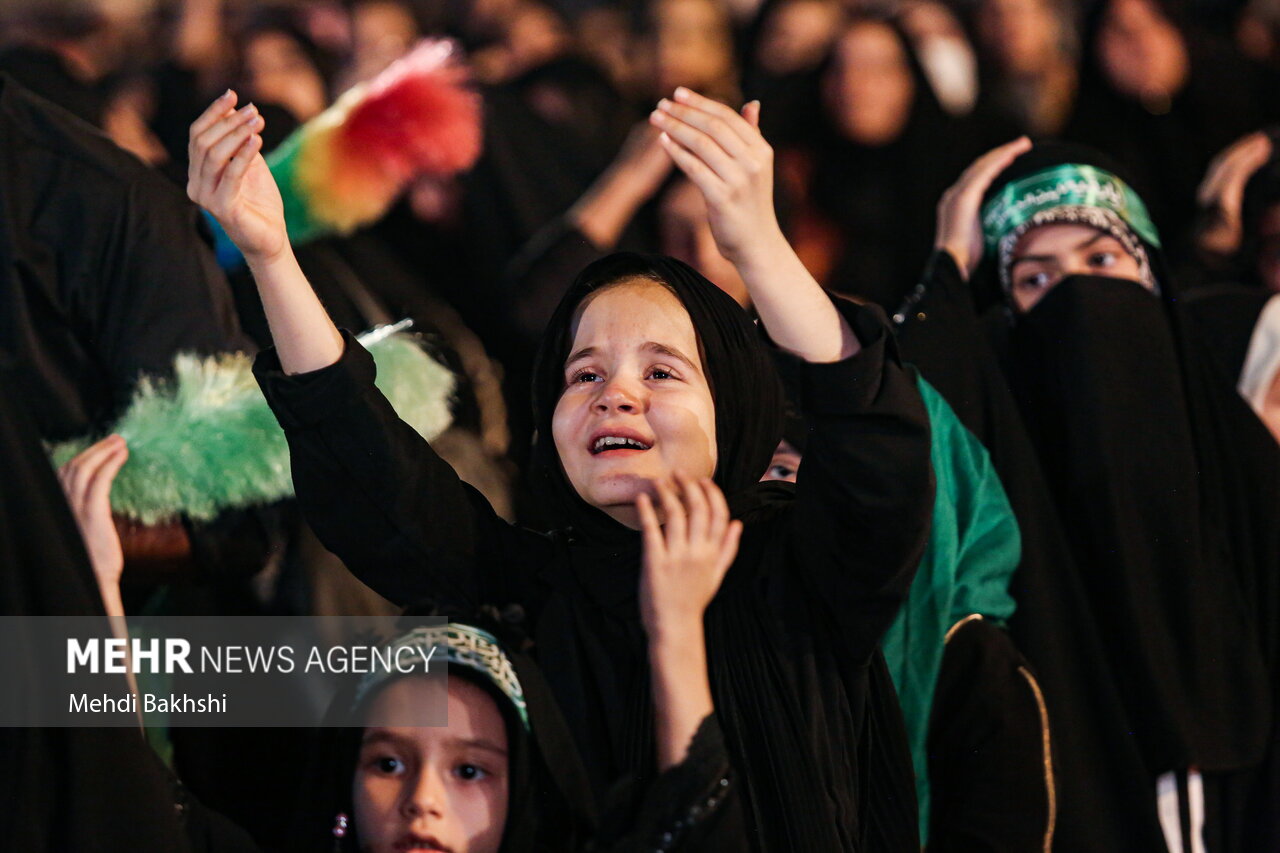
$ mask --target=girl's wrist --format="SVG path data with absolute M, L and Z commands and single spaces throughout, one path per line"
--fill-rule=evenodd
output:
M 764 283 L 775 280 L 777 271 L 785 267 L 794 257 L 794 251 L 779 227 L 775 226 L 764 229 L 729 259 L 736 267 L 749 289 L 757 281 Z
M 691 614 L 671 615 L 656 620 L 654 624 L 646 627 L 651 651 L 655 654 L 672 653 L 681 654 L 692 646 L 700 646 L 704 639 L 704 631 L 701 613 L 695 615 Z
M 250 270 L 255 274 L 277 268 L 290 261 L 297 262 L 293 258 L 291 243 L 286 237 L 279 248 L 270 252 L 244 252 L 245 261 Z

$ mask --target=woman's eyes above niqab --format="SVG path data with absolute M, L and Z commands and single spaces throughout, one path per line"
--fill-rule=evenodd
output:
M 1057 276 L 1046 271 L 1037 271 L 1018 277 L 1015 283 L 1018 288 L 1030 290 L 1041 289 L 1050 286 L 1056 280 Z
M 1106 269 L 1112 267 L 1120 260 L 1114 251 L 1101 251 L 1090 254 L 1087 260 L 1089 267 L 1095 269 Z

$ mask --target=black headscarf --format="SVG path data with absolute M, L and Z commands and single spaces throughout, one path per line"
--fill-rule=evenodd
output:
M 564 389 L 563 367 L 570 350 L 578 307 L 590 293 L 609 284 L 636 277 L 661 281 L 676 295 L 690 316 L 715 404 L 717 466 L 713 478 L 727 496 L 737 515 L 746 509 L 744 492 L 759 481 L 782 434 L 782 391 L 771 357 L 751 319 L 730 296 L 683 262 L 668 257 L 617 252 L 586 267 L 570 287 L 547 326 L 535 365 L 534 408 L 537 433 L 532 463 L 531 480 L 538 497 L 552 503 L 557 512 L 557 527 L 571 527 L 577 536 L 613 542 L 633 541 L 638 549 L 639 537 L 581 499 L 564 475 L 552 435 L 551 424 L 555 406 Z
M 1186 48 L 1189 67 L 1186 83 L 1164 103 L 1145 103 L 1117 89 L 1102 67 L 1098 47 L 1112 0 L 1097 0 L 1086 15 L 1082 44 L 1082 69 L 1075 109 L 1062 136 L 1100 149 L 1122 162 L 1134 181 L 1130 184 L 1143 196 L 1158 227 L 1176 250 L 1195 216 L 1195 191 L 1212 157 L 1237 138 L 1276 118 L 1275 85 L 1260 68 L 1250 65 L 1234 51 L 1194 28 L 1175 0 L 1152 0 L 1153 7 L 1178 31 Z
M 942 108 L 907 36 L 892 21 L 875 21 L 888 27 L 899 41 L 909 68 L 914 93 L 905 124 L 896 140 L 874 147 L 845 138 L 829 117 L 818 138 L 811 190 L 814 206 L 840 229 L 842 251 L 825 284 L 833 290 L 862 297 L 891 312 L 913 284 L 930 252 L 936 205 L 943 191 L 958 177 L 964 166 L 983 151 L 1012 137 L 1012 129 L 987 117 L 952 117 Z M 829 59 L 822 73 L 829 74 L 834 63 Z
M 713 478 L 728 498 L 732 515 L 747 522 L 738 558 L 706 615 L 710 684 L 734 769 L 742 774 L 743 806 L 759 849 L 840 850 L 842 827 L 855 805 L 831 800 L 832 789 L 847 793 L 859 787 L 875 802 L 860 817 L 867 838 L 915 834 L 914 798 L 900 715 L 879 654 L 855 698 L 867 704 L 835 711 L 826 704 L 847 702 L 848 683 L 797 683 L 760 638 L 772 632 L 770 603 L 751 591 L 767 569 L 786 560 L 770 543 L 774 525 L 793 497 L 791 484 L 759 483 L 782 434 L 783 393 L 771 356 L 753 323 L 733 299 L 683 263 L 658 256 L 618 253 L 588 266 L 573 284 L 549 323 L 535 368 L 534 400 L 537 429 L 531 476 L 537 496 L 554 507 L 559 528 L 569 527 L 565 559 L 548 570 L 568 574 L 554 585 L 586 592 L 552 597 L 534 634 L 544 660 L 552 653 L 557 664 L 546 673 L 601 786 L 609 785 L 619 772 L 640 780 L 654 775 L 653 699 L 637 598 L 641 557 L 640 537 L 578 498 L 562 472 L 551 434 L 551 415 L 564 386 L 563 363 L 570 350 L 576 310 L 590 293 L 613 282 L 637 276 L 661 279 L 681 301 L 693 322 L 714 401 L 718 464 Z M 835 653 L 836 639 L 816 625 L 808 625 L 821 640 L 818 649 L 791 650 L 797 673 Z M 820 734 L 795 717 L 798 702 L 830 714 Z M 876 733 L 859 743 L 848 732 L 855 722 Z M 861 782 L 838 776 L 856 765 Z
M 1152 774 L 1194 766 L 1209 772 L 1254 768 L 1266 755 L 1271 734 L 1280 528 L 1273 522 L 1280 503 L 1280 460 L 1273 441 L 1212 362 L 1182 317 L 1178 295 L 1158 247 L 1144 243 L 1160 292 L 1158 297 L 1133 280 L 1075 276 L 1063 280 L 1027 313 L 1015 316 L 1001 346 L 1012 389 L 1044 468 L 1099 629 L 1114 666 L 1136 740 Z M 1114 171 L 1095 151 L 1064 145 L 1037 145 L 994 181 L 988 199 L 1014 180 L 1062 163 L 1088 164 Z

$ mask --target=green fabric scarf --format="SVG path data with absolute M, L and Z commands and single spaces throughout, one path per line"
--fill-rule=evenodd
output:
M 943 397 L 922 378 L 917 381 L 931 421 L 932 437 L 931 457 L 936 477 L 936 494 L 931 535 L 906 601 L 881 643 L 899 697 L 907 728 L 916 776 L 921 840 L 926 842 L 930 809 L 930 792 L 927 771 L 927 744 L 934 691 L 943 656 L 946 631 L 959 620 L 975 612 L 1000 623 L 1011 617 L 1016 605 L 1007 588 L 1021 557 L 1020 533 L 1008 499 L 985 448 L 961 423 Z
M 1011 182 L 983 207 L 981 221 L 987 249 L 994 250 L 1007 235 L 1022 231 L 1022 227 L 1044 212 L 1066 207 L 1086 207 L 1111 211 L 1141 238 L 1156 248 L 1160 246 L 1159 236 L 1142 200 L 1123 180 L 1108 171 L 1086 164 L 1062 164 L 1035 173 Z

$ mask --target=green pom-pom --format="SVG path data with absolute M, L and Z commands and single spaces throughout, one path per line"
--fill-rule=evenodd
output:
M 112 430 L 124 437 L 131 453 L 112 486 L 112 511 L 149 525 L 179 516 L 207 522 L 225 510 L 273 502 L 293 495 L 287 442 L 251 373 L 252 357 L 237 353 L 205 358 L 179 354 L 172 381 L 142 380 L 128 409 Z M 402 419 L 430 441 L 451 424 L 450 403 L 456 382 L 452 372 L 429 356 L 411 336 L 396 334 L 368 344 L 378 368 L 378 385 Z M 50 451 L 55 466 L 60 466 L 93 443 L 86 438 L 57 445 Z

